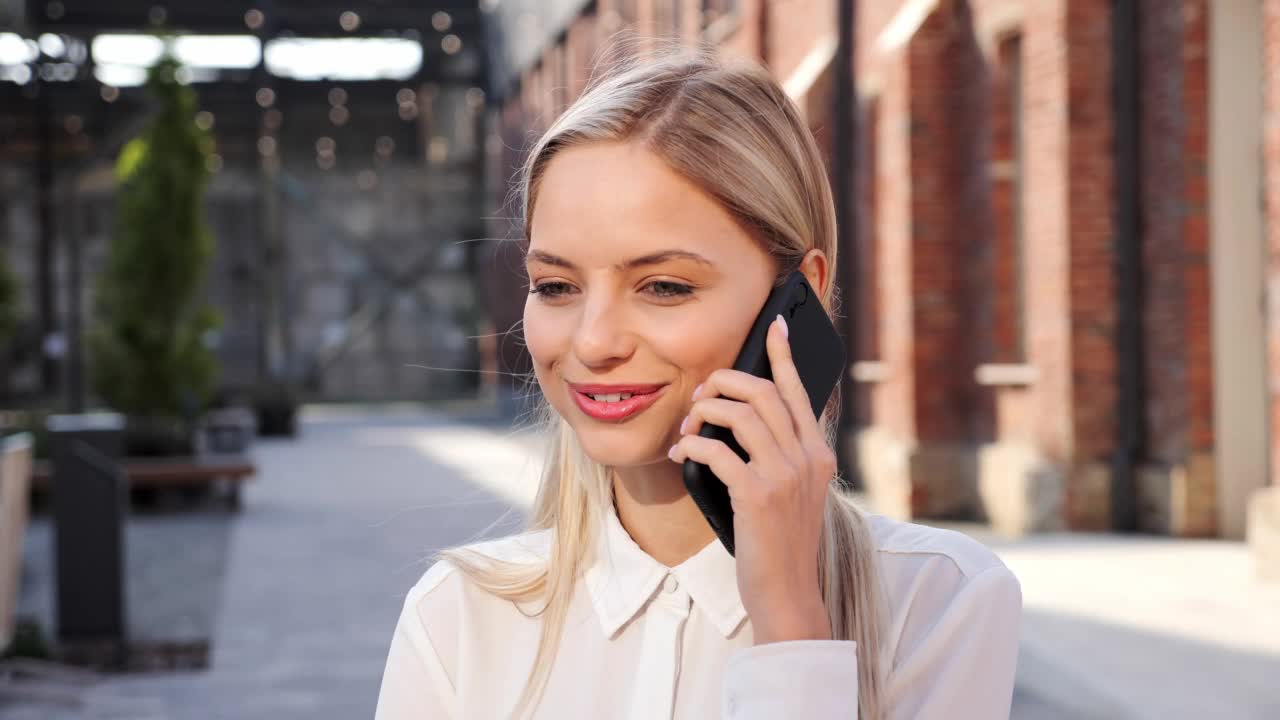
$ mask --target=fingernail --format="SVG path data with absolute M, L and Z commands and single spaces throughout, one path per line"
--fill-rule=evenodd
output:
M 684 435 L 688 422 L 688 415 L 682 421 L 680 427 L 680 433 Z
M 703 385 L 699 384 L 700 385 L 696 386 L 693 392 L 691 397 L 692 399 L 696 399 L 699 392 Z
M 673 445 L 669 450 L 667 454 L 670 459 L 674 461 L 676 458 L 675 454 L 676 452 L 677 446 Z
M 789 330 L 785 318 L 780 314 L 776 316 L 781 326 L 782 331 L 784 335 L 784 338 L 789 337 Z

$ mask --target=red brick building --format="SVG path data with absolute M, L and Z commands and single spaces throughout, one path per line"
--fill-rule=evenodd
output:
M 1187 536 L 1243 537 L 1252 497 L 1252 530 L 1261 547 L 1277 532 L 1275 469 L 1280 467 L 1280 384 L 1280 0 L 1132 0 L 862 0 L 856 2 L 857 252 L 844 253 L 856 279 L 857 334 L 849 377 L 857 397 L 857 428 L 846 441 L 863 483 L 881 511 L 905 517 L 979 516 L 1005 531 L 1130 528 Z M 806 114 L 823 147 L 831 150 L 837 0 L 605 0 L 533 4 L 507 1 L 494 10 L 534 39 L 512 65 L 510 87 L 492 123 L 491 178 L 509 179 L 523 149 L 582 90 L 592 56 L 612 32 L 629 26 L 646 35 L 710 39 L 728 54 L 749 55 L 767 65 Z M 493 320 L 498 331 L 518 320 L 523 297 L 493 282 Z M 499 273 L 521 267 L 515 244 L 505 244 L 493 258 Z M 510 188 L 496 184 L 495 208 Z M 514 349 L 506 365 L 522 367 Z

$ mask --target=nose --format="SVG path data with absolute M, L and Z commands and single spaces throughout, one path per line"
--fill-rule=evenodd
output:
M 573 340 L 573 349 L 576 356 L 583 365 L 589 367 L 605 366 L 629 358 L 635 350 L 635 338 L 626 316 L 625 308 L 615 299 L 602 296 L 586 300 Z

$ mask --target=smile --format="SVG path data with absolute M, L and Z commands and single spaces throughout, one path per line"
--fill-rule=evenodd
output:
M 569 383 L 570 388 L 576 404 L 585 414 L 594 419 L 609 422 L 617 422 L 625 420 L 639 413 L 656 402 L 663 393 L 666 385 L 615 385 L 611 386 L 579 384 Z

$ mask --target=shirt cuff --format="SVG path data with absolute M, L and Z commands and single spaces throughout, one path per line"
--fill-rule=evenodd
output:
M 856 642 L 840 640 L 804 640 L 763 644 L 738 650 L 728 660 L 724 682 L 722 717 L 726 720 L 757 720 L 788 717 L 849 719 L 857 717 L 858 697 L 858 674 Z

